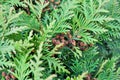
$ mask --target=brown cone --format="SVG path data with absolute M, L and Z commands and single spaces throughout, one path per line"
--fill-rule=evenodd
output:
M 51 0 L 49 1 L 53 3 L 54 1 L 55 0 Z
M 10 80 L 10 76 L 8 75 L 6 75 L 5 78 L 6 80 Z
M 2 72 L 2 76 L 5 77 L 6 75 L 6 73 L 4 72 Z
M 14 75 L 12 74 L 10 74 L 10 77 L 14 80 L 16 79 Z

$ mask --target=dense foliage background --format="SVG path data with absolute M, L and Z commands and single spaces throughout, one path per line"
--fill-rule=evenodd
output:
M 120 22 L 120 0 L 0 0 L 0 75 L 0 80 L 120 80 Z

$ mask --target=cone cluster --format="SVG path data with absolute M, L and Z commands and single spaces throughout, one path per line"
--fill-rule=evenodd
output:
M 79 47 L 81 51 L 85 51 L 86 50 L 90 47 L 94 45 L 92 44 L 87 44 L 79 40 L 77 40 L 73 39 L 73 37 L 70 32 L 67 32 L 67 34 L 61 33 L 62 34 L 57 34 L 52 40 L 52 44 L 55 46 L 61 44 L 62 42 L 63 46 L 61 47 L 66 47 L 64 46 L 71 48 L 75 47 L 73 46 Z M 76 38 L 83 38 L 80 36 L 76 36 Z
M 45 0 L 45 3 L 49 3 L 49 4 L 45 9 L 44 7 L 43 12 L 50 11 L 50 9 L 56 9 L 58 5 L 59 5 L 61 1 L 59 0 Z
M 84 79 L 87 80 L 98 80 L 96 78 L 92 78 L 92 75 L 91 74 L 87 74 L 86 78 Z
M 6 80 L 16 80 L 15 76 L 13 74 L 5 72 L 4 70 L 1 75 L 2 75 L 2 77 Z M 14 69 L 11 69 L 12 72 L 14 72 Z

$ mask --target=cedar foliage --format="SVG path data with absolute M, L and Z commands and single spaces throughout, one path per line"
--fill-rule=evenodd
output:
M 119 63 L 120 57 L 120 42 L 119 44 L 120 36 L 120 0 L 0 0 L 0 75 L 0 80 L 120 80 L 120 67 Z

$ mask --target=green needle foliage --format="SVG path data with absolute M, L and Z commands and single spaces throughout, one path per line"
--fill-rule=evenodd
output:
M 0 0 L 0 80 L 120 80 L 120 22 L 120 0 Z

